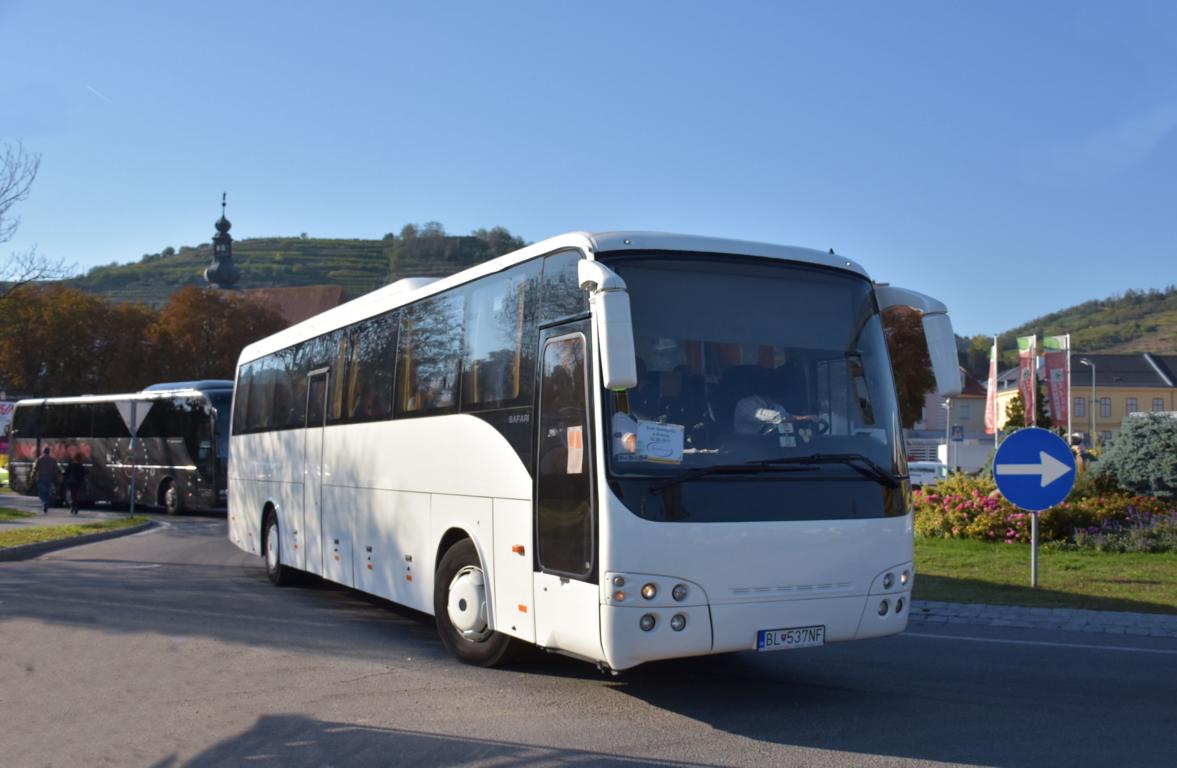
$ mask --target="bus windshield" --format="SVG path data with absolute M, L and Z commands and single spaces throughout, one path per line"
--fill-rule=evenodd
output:
M 610 473 L 616 477 L 698 478 L 731 480 L 731 474 L 785 472 L 806 476 L 835 474 L 849 478 L 896 482 L 907 473 L 899 442 L 897 404 L 881 322 L 871 285 L 864 277 L 799 263 L 735 257 L 662 254 L 626 255 L 605 260 L 625 279 L 630 294 L 639 380 L 635 389 L 609 395 Z

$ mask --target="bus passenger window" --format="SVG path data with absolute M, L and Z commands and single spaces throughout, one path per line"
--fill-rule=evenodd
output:
M 529 396 L 534 367 L 535 312 L 537 303 L 540 262 L 534 261 L 512 268 L 499 276 L 478 282 L 473 286 L 467 303 L 465 328 L 466 346 L 463 370 L 462 404 L 465 411 L 473 407 L 500 406 Z
M 428 412 L 447 412 L 455 408 L 462 353 L 464 296 L 462 292 L 449 292 L 420 302 L 405 309 L 402 317 L 397 379 L 397 415 Z

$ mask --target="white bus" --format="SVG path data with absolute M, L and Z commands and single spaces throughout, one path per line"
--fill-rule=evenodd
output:
M 279 586 L 300 570 L 434 615 L 444 645 L 463 662 L 490 666 L 521 641 L 621 670 L 652 660 L 748 649 L 779 650 L 893 634 L 905 628 L 912 581 L 913 520 L 894 384 L 879 313 L 887 305 L 920 309 L 938 385 L 945 393 L 960 388 L 954 340 L 944 305 L 914 292 L 872 283 L 861 266 L 831 252 L 686 236 L 631 232 L 564 234 L 439 280 L 404 279 L 244 348 L 237 370 L 229 476 L 229 537 L 238 547 L 264 557 L 268 576 Z

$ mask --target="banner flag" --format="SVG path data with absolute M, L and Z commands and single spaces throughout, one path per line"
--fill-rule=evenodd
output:
M 1061 427 L 1069 422 L 1070 383 L 1068 375 L 1069 335 L 1059 336 L 1045 336 L 1043 342 L 1046 373 L 1047 389 L 1050 405 L 1050 413 L 1054 426 Z
M 997 423 L 996 400 L 997 378 L 997 340 L 995 336 L 991 351 L 987 386 L 986 407 L 984 419 L 984 434 L 995 434 Z
M 1036 336 L 1020 337 L 1017 340 L 1019 352 L 1019 369 L 1018 386 L 1024 407 L 1024 426 L 1033 426 L 1036 422 L 1036 352 Z

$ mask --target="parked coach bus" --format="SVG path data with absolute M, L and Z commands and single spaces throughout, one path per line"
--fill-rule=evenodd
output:
M 894 383 L 879 312 L 901 304 L 921 310 L 940 391 L 960 389 L 954 339 L 944 305 L 914 292 L 873 284 L 859 264 L 832 253 L 754 243 L 637 232 L 561 235 L 440 280 L 402 280 L 250 345 L 239 357 L 229 474 L 229 536 L 236 546 L 264 557 L 269 578 L 280 586 L 299 570 L 433 614 L 444 645 L 463 662 L 493 666 L 520 640 L 620 670 L 651 660 L 747 649 L 780 650 L 893 634 L 905 628 L 912 585 L 913 522 Z
M 30 470 L 45 447 L 62 467 L 78 454 L 87 470 L 81 497 L 83 503 L 129 504 L 133 473 L 135 477 L 135 503 L 161 507 L 171 515 L 186 510 L 225 511 L 227 495 L 226 472 L 233 381 L 227 379 L 156 384 L 139 393 L 21 400 L 14 410 L 10 448 L 10 478 L 13 489 L 31 496 L 37 492 Z M 139 424 L 134 455 L 130 429 L 132 406 Z

